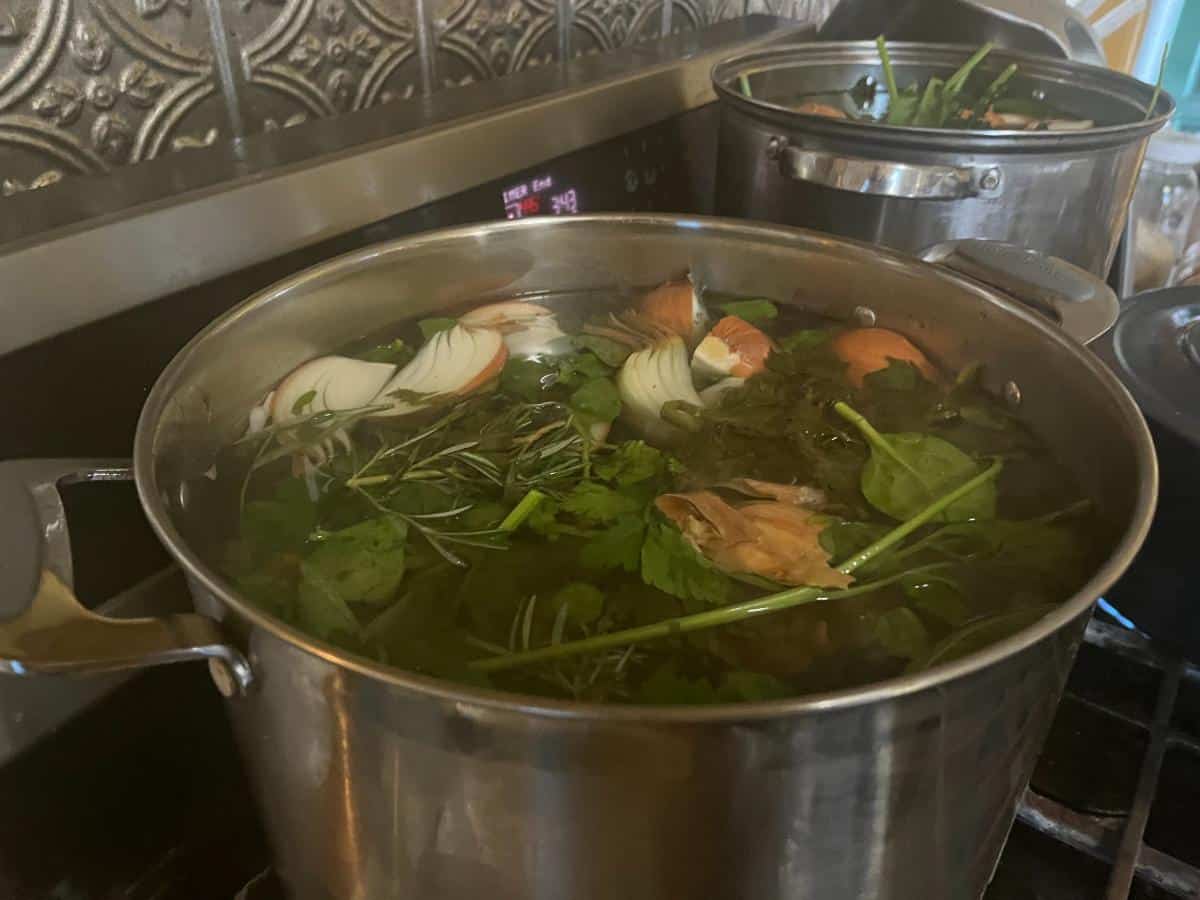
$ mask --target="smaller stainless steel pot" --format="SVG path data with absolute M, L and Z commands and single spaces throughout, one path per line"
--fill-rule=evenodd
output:
M 902 127 L 818 117 L 793 111 L 799 96 L 844 90 L 866 75 L 884 83 L 877 48 L 872 42 L 833 42 L 785 46 L 745 54 L 717 65 L 711 77 L 721 105 L 716 207 L 719 214 L 798 225 L 917 253 L 937 243 L 964 237 L 1010 242 L 1066 260 L 1103 278 L 1109 270 L 1148 137 L 1164 125 L 1175 108 L 1171 97 L 1161 92 L 1149 118 L 1146 114 L 1154 89 L 1132 78 L 1100 67 L 994 49 L 975 76 L 989 80 L 1011 62 L 1019 66 L 1008 96 L 1042 95 L 1074 115 L 1095 120 L 1096 127 L 1077 132 L 973 131 Z M 899 85 L 952 74 L 976 48 L 951 45 L 893 42 L 888 48 Z

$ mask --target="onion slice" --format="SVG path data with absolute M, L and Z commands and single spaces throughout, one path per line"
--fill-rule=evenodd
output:
M 708 320 L 708 316 L 699 296 L 699 291 L 690 277 L 686 279 L 663 284 L 643 297 L 638 308 L 638 313 L 644 318 L 668 333 L 676 335 L 689 342 L 695 341 L 703 332 Z
M 481 387 L 499 375 L 508 355 L 502 335 L 497 330 L 466 327 L 460 323 L 431 337 L 410 362 L 384 385 L 375 402 L 391 404 L 388 409 L 375 413 L 376 417 L 391 417 L 409 414 L 425 408 L 434 397 L 463 396 Z M 422 401 L 406 396 L 394 396 L 398 392 L 422 395 Z
M 559 326 L 554 312 L 547 307 L 532 303 L 519 301 L 505 301 L 478 307 L 459 317 L 459 324 L 472 328 L 485 328 L 499 331 L 510 354 L 519 357 L 552 356 L 569 352 L 571 345 L 569 337 Z
M 368 406 L 395 373 L 396 367 L 392 364 L 369 362 L 341 356 L 322 356 L 302 364 L 282 379 L 269 397 L 269 417 L 277 424 L 286 425 L 320 412 L 351 410 Z M 251 418 L 262 418 L 260 414 Z
M 699 407 L 704 403 L 692 384 L 686 347 L 681 336 L 672 336 L 629 356 L 617 376 L 617 386 L 622 402 L 622 413 L 632 425 L 652 440 L 667 442 L 681 435 L 680 430 L 664 421 L 661 416 L 662 406 L 668 402 L 679 401 Z
M 692 358 L 692 370 L 698 376 L 705 378 L 720 378 L 726 376 L 748 378 L 762 371 L 772 350 L 771 340 L 764 332 L 737 316 L 726 316 L 717 322 L 697 347 Z

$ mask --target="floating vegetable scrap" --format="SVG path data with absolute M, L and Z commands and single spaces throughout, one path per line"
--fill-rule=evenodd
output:
M 1033 622 L 1080 586 L 1091 564 L 1091 509 L 1036 437 L 985 391 L 979 367 L 944 373 L 907 337 L 881 328 L 848 328 L 760 298 L 708 297 L 687 278 L 654 289 L 639 298 L 599 294 L 503 301 L 398 326 L 381 340 L 298 365 L 248 417 L 247 435 L 220 458 L 217 481 L 240 498 L 239 528 L 219 562 L 246 598 L 315 637 L 378 662 L 467 684 L 573 699 L 631 703 L 700 703 L 766 700 L 870 682 L 952 659 Z
M 800 97 L 791 109 L 798 114 L 908 127 L 971 130 L 1073 131 L 1090 129 L 1095 124 L 1092 120 L 1068 116 L 1037 95 L 1026 97 L 1008 96 L 1020 67 L 1013 62 L 991 77 L 982 80 L 973 76 L 993 49 L 991 42 L 984 44 L 947 78 L 931 76 L 922 84 L 915 82 L 902 86 L 898 82 L 887 44 L 881 34 L 876 40 L 886 92 L 886 106 L 880 111 L 873 105 L 878 92 L 872 76 L 865 76 L 853 86 L 841 91 L 825 91 Z

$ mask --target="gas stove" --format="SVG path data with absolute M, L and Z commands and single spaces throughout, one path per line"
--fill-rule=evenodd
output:
M 0 285 L 20 287 L 10 297 L 45 300 L 19 329 L 0 336 L 0 400 L 7 409 L 0 458 L 126 454 L 145 392 L 171 356 L 213 316 L 288 273 L 367 243 L 434 227 L 497 218 L 590 211 L 655 210 L 706 213 L 711 207 L 716 113 L 702 89 L 713 61 L 769 36 L 781 24 L 759 16 L 607 59 L 602 70 L 577 69 L 455 93 L 452 111 L 427 102 L 414 120 L 426 153 L 455 151 L 457 169 L 441 159 L 425 196 L 388 182 L 389 167 L 420 143 L 402 137 L 380 146 L 372 122 L 360 121 L 348 132 L 368 147 L 360 152 L 319 134 L 311 139 L 338 154 L 267 180 L 254 170 L 220 191 L 200 190 L 169 205 L 139 189 L 135 169 L 126 174 L 134 202 L 83 227 L 10 234 L 0 249 Z M 0 682 L 0 897 L 15 900 L 284 900 L 217 694 L 202 666 L 172 666 L 141 676 L 92 682 Z M 1194 820 L 1200 801 L 1200 668 L 1103 613 L 1091 623 L 1046 747 L 988 893 L 988 900 L 1200 897 L 1200 842 Z M 185 586 L 149 532 L 128 484 L 74 487 L 65 499 L 76 547 L 76 592 L 90 606 L 115 615 L 160 613 L 187 602 Z M 87 269 L 47 270 L 47 261 L 73 253 L 96 259 L 114 242 L 153 237 L 166 225 L 195 241 L 188 258 L 168 267 L 155 253 L 125 254 L 122 285 L 103 279 L 89 286 Z M 221 257 L 213 248 L 230 246 L 213 226 L 316 185 L 313 209 Z M 516 123 L 534 133 L 569 135 L 576 144 L 555 143 L 556 156 L 535 140 L 506 155 L 499 173 L 488 136 L 509 135 Z M 351 173 L 380 187 L 369 205 L 320 204 L 327 188 Z M 238 162 L 243 169 L 289 161 L 296 148 L 268 144 Z M 596 126 L 596 104 L 625 110 L 628 131 Z M 54 305 L 64 284 L 79 296 L 89 287 L 96 305 Z M 470 117 L 472 103 L 480 111 L 503 108 L 503 116 Z M 172 183 L 160 166 L 147 184 Z

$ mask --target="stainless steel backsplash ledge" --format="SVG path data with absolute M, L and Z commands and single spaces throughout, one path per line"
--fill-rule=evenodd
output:
M 555 66 L 299 128 L 245 139 L 240 152 L 217 146 L 190 154 L 176 154 L 100 178 L 80 179 L 0 202 L 0 354 L 166 295 L 669 118 L 713 101 L 709 72 L 718 59 L 771 41 L 785 40 L 803 31 L 794 21 L 752 15 L 655 42 Z

